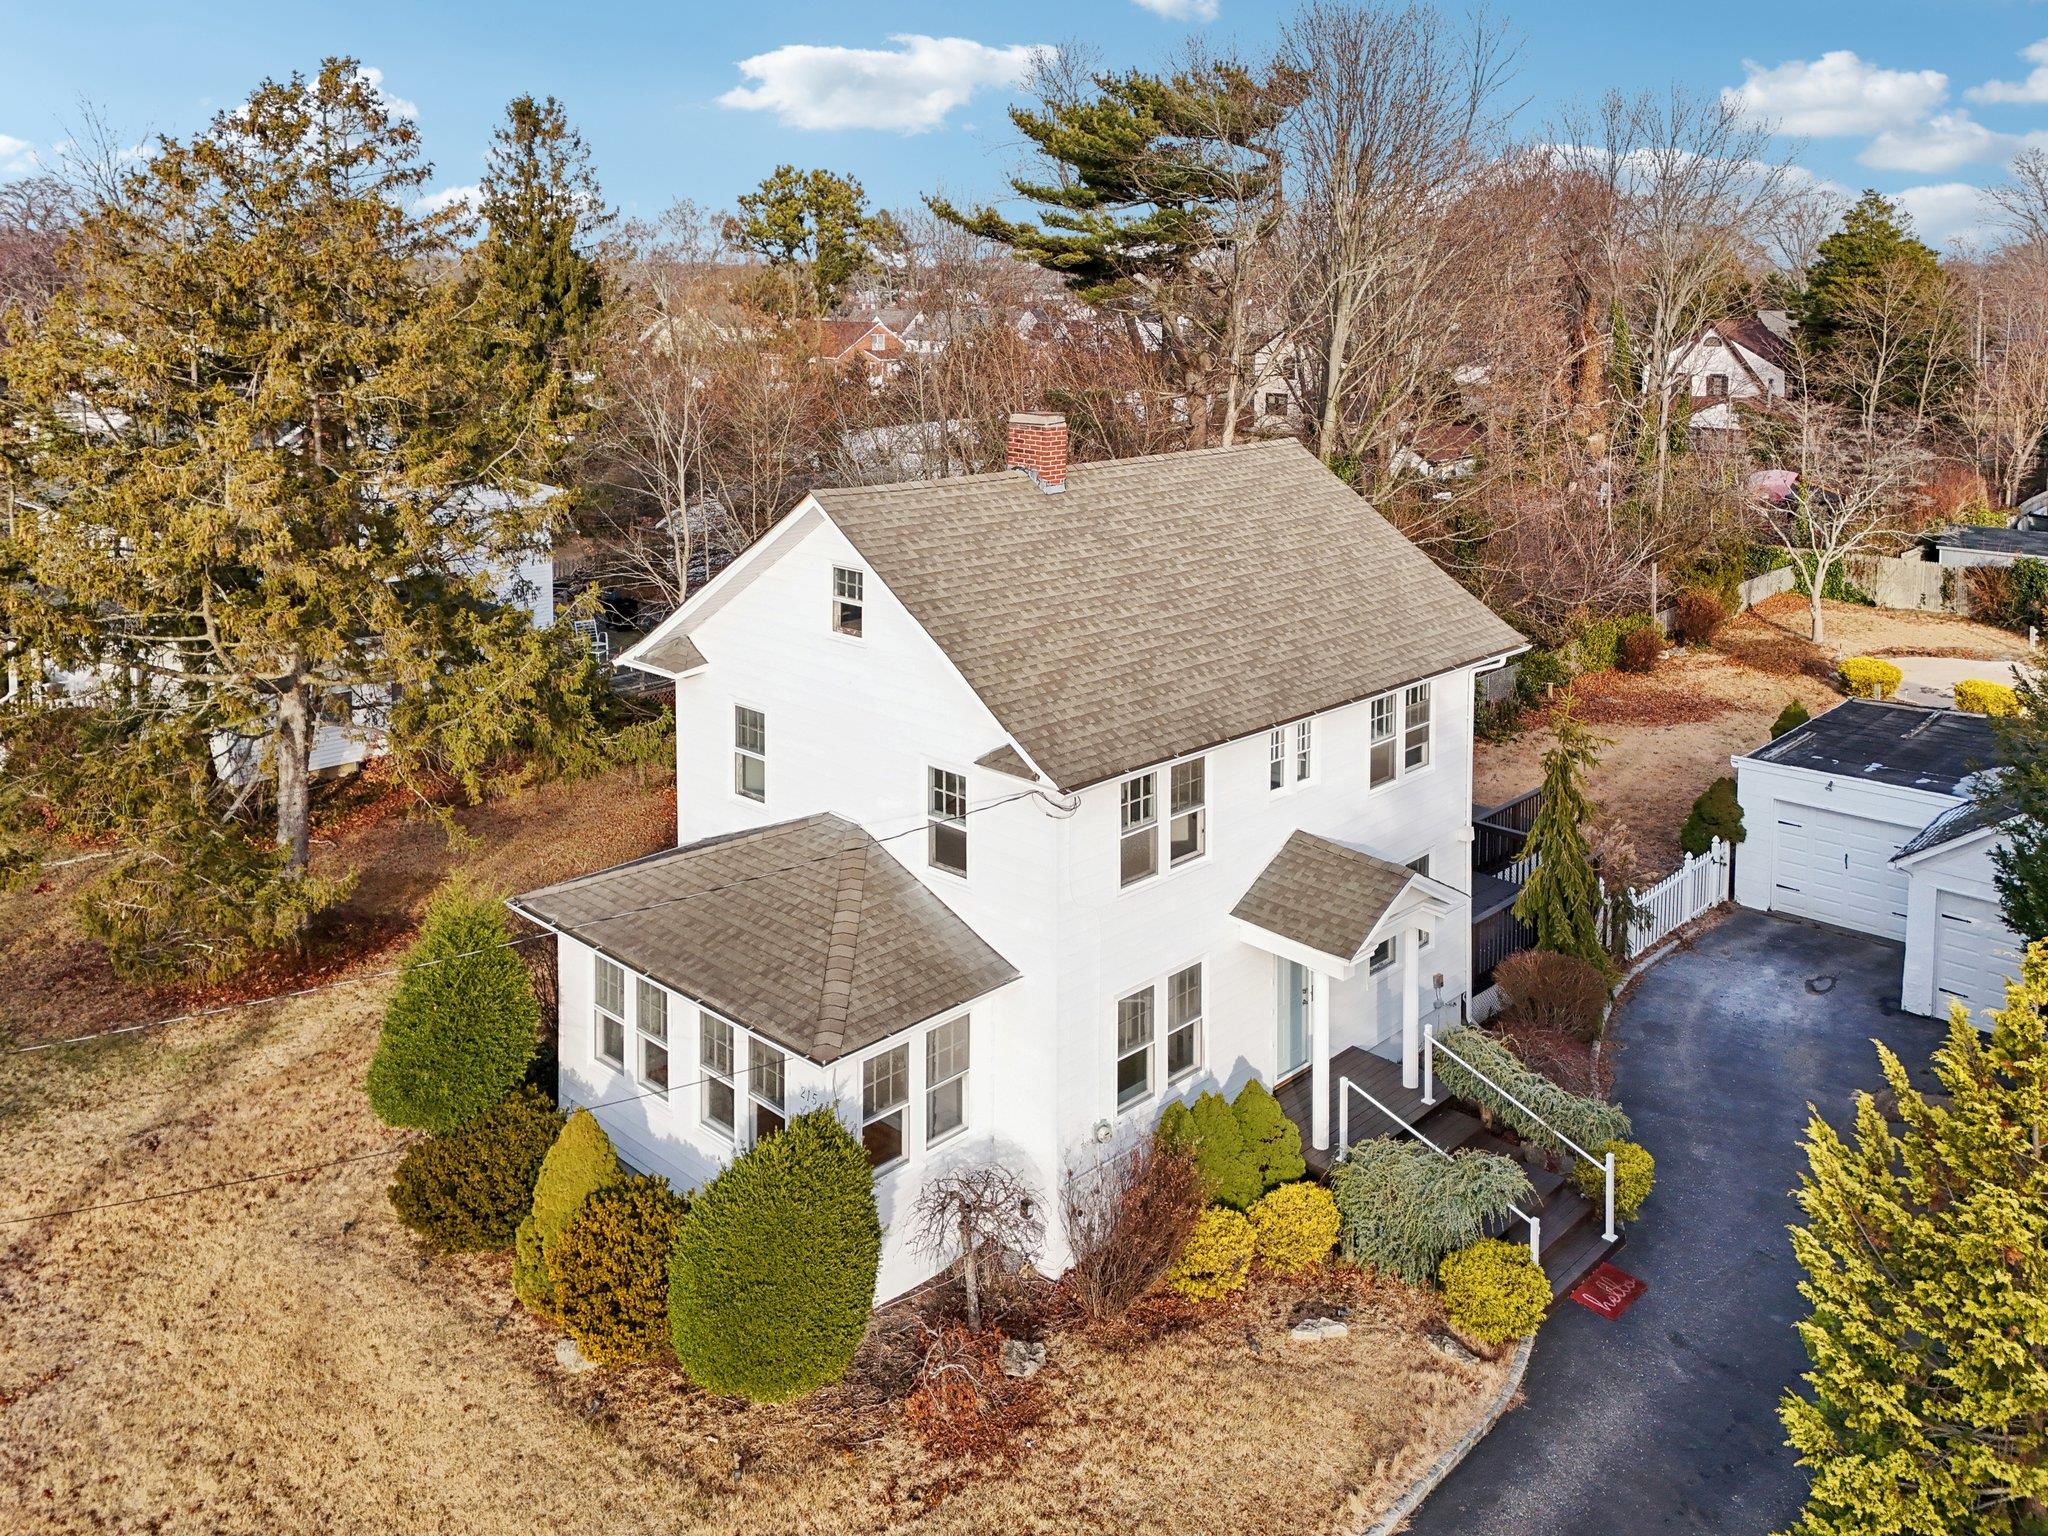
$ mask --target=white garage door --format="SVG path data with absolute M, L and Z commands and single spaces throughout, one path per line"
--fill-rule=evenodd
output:
M 1908 877 L 1889 861 L 1917 828 L 1780 802 L 1777 811 L 1771 908 L 1881 937 L 1905 939 Z
M 1979 1025 L 1985 1025 L 1982 1011 L 2003 1006 L 2006 980 L 2019 972 L 2020 941 L 2003 923 L 1999 908 L 1991 902 L 1945 891 L 1939 894 L 1934 964 L 1936 1004 L 1944 1016 L 1952 999 L 1964 1002 Z

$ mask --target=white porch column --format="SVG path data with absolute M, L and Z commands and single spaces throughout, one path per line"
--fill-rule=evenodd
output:
M 1310 1044 L 1311 1140 L 1316 1150 L 1327 1151 L 1330 1146 L 1330 1074 L 1329 977 L 1306 971 L 1310 992 L 1311 1039 Z
M 1419 1088 L 1421 1041 L 1419 995 L 1419 944 L 1412 924 L 1399 937 L 1401 957 L 1402 1080 L 1404 1088 Z

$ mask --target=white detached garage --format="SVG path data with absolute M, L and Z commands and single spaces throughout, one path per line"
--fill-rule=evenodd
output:
M 1999 821 L 1971 798 L 1974 780 L 1996 763 L 1996 742 L 1988 719 L 1947 710 L 1850 699 L 1749 755 L 1734 759 L 1746 838 L 1737 856 L 1733 893 L 1741 905 L 1803 917 L 1907 945 L 1901 1006 L 1909 1012 L 1942 1015 L 1955 997 L 1975 1011 L 2002 1002 L 2004 980 L 2017 971 L 2018 942 L 2000 919 L 1988 861 Z

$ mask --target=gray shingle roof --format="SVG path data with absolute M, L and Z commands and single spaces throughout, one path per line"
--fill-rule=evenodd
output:
M 1998 760 L 1995 730 L 1986 716 L 1862 699 L 1848 699 L 1797 727 L 1750 755 L 1751 759 L 1944 794 L 1960 794 L 1971 775 L 1996 767 Z
M 1035 780 L 1038 776 L 1025 759 L 1009 743 L 1005 742 L 975 760 L 975 765 L 1022 779 Z
M 1893 863 L 2000 825 L 2017 814 L 2016 805 L 2004 800 L 1983 801 L 1973 800 L 1943 812 L 1905 843 L 1893 857 Z
M 1064 492 L 1048 495 L 1022 473 L 1006 472 L 888 486 L 819 489 L 816 500 L 953 661 L 1006 730 L 1058 786 L 1068 791 L 1521 647 L 1524 640 L 1434 564 L 1296 442 L 1285 440 L 1072 466 Z
M 1416 871 L 1347 845 L 1295 830 L 1232 910 L 1233 916 L 1279 936 L 1340 959 L 1352 959 L 1397 898 L 1417 876 Z
M 635 648 L 629 658 L 621 657 L 622 664 L 636 666 L 665 675 L 674 676 L 706 665 L 706 659 L 691 637 L 682 632 L 673 632 L 649 646 Z
M 1948 528 L 1936 536 L 1936 544 L 1950 548 L 2033 556 L 2037 558 L 2048 558 L 2048 532 L 2011 528 L 1971 527 Z
M 567 934 L 777 1044 L 819 1063 L 830 1062 L 1006 984 L 1019 974 L 865 831 L 836 816 L 818 815 L 693 844 L 514 897 L 513 909 Z

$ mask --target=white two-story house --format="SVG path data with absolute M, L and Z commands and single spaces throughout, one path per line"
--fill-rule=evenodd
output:
M 880 1295 L 900 1294 L 932 1269 L 906 1242 L 907 1211 L 930 1172 L 963 1161 L 1001 1160 L 1031 1180 L 1057 1212 L 1060 1183 L 1150 1128 L 1167 1100 L 1299 1079 L 1315 1146 L 1331 1145 L 1332 1059 L 1345 1050 L 1375 1053 L 1414 1081 L 1425 1021 L 1456 1014 L 1467 992 L 1473 678 L 1524 643 L 1295 442 L 1268 442 L 1071 467 L 1059 416 L 1014 416 L 1007 472 L 813 493 L 622 660 L 676 682 L 678 848 L 514 898 L 515 909 L 558 935 L 561 1099 L 594 1107 L 626 1161 L 690 1188 L 795 1111 L 830 1102 L 868 1146 L 887 1232 Z M 1056 1272 L 1066 1260 L 1056 1220 L 1040 1263 Z

